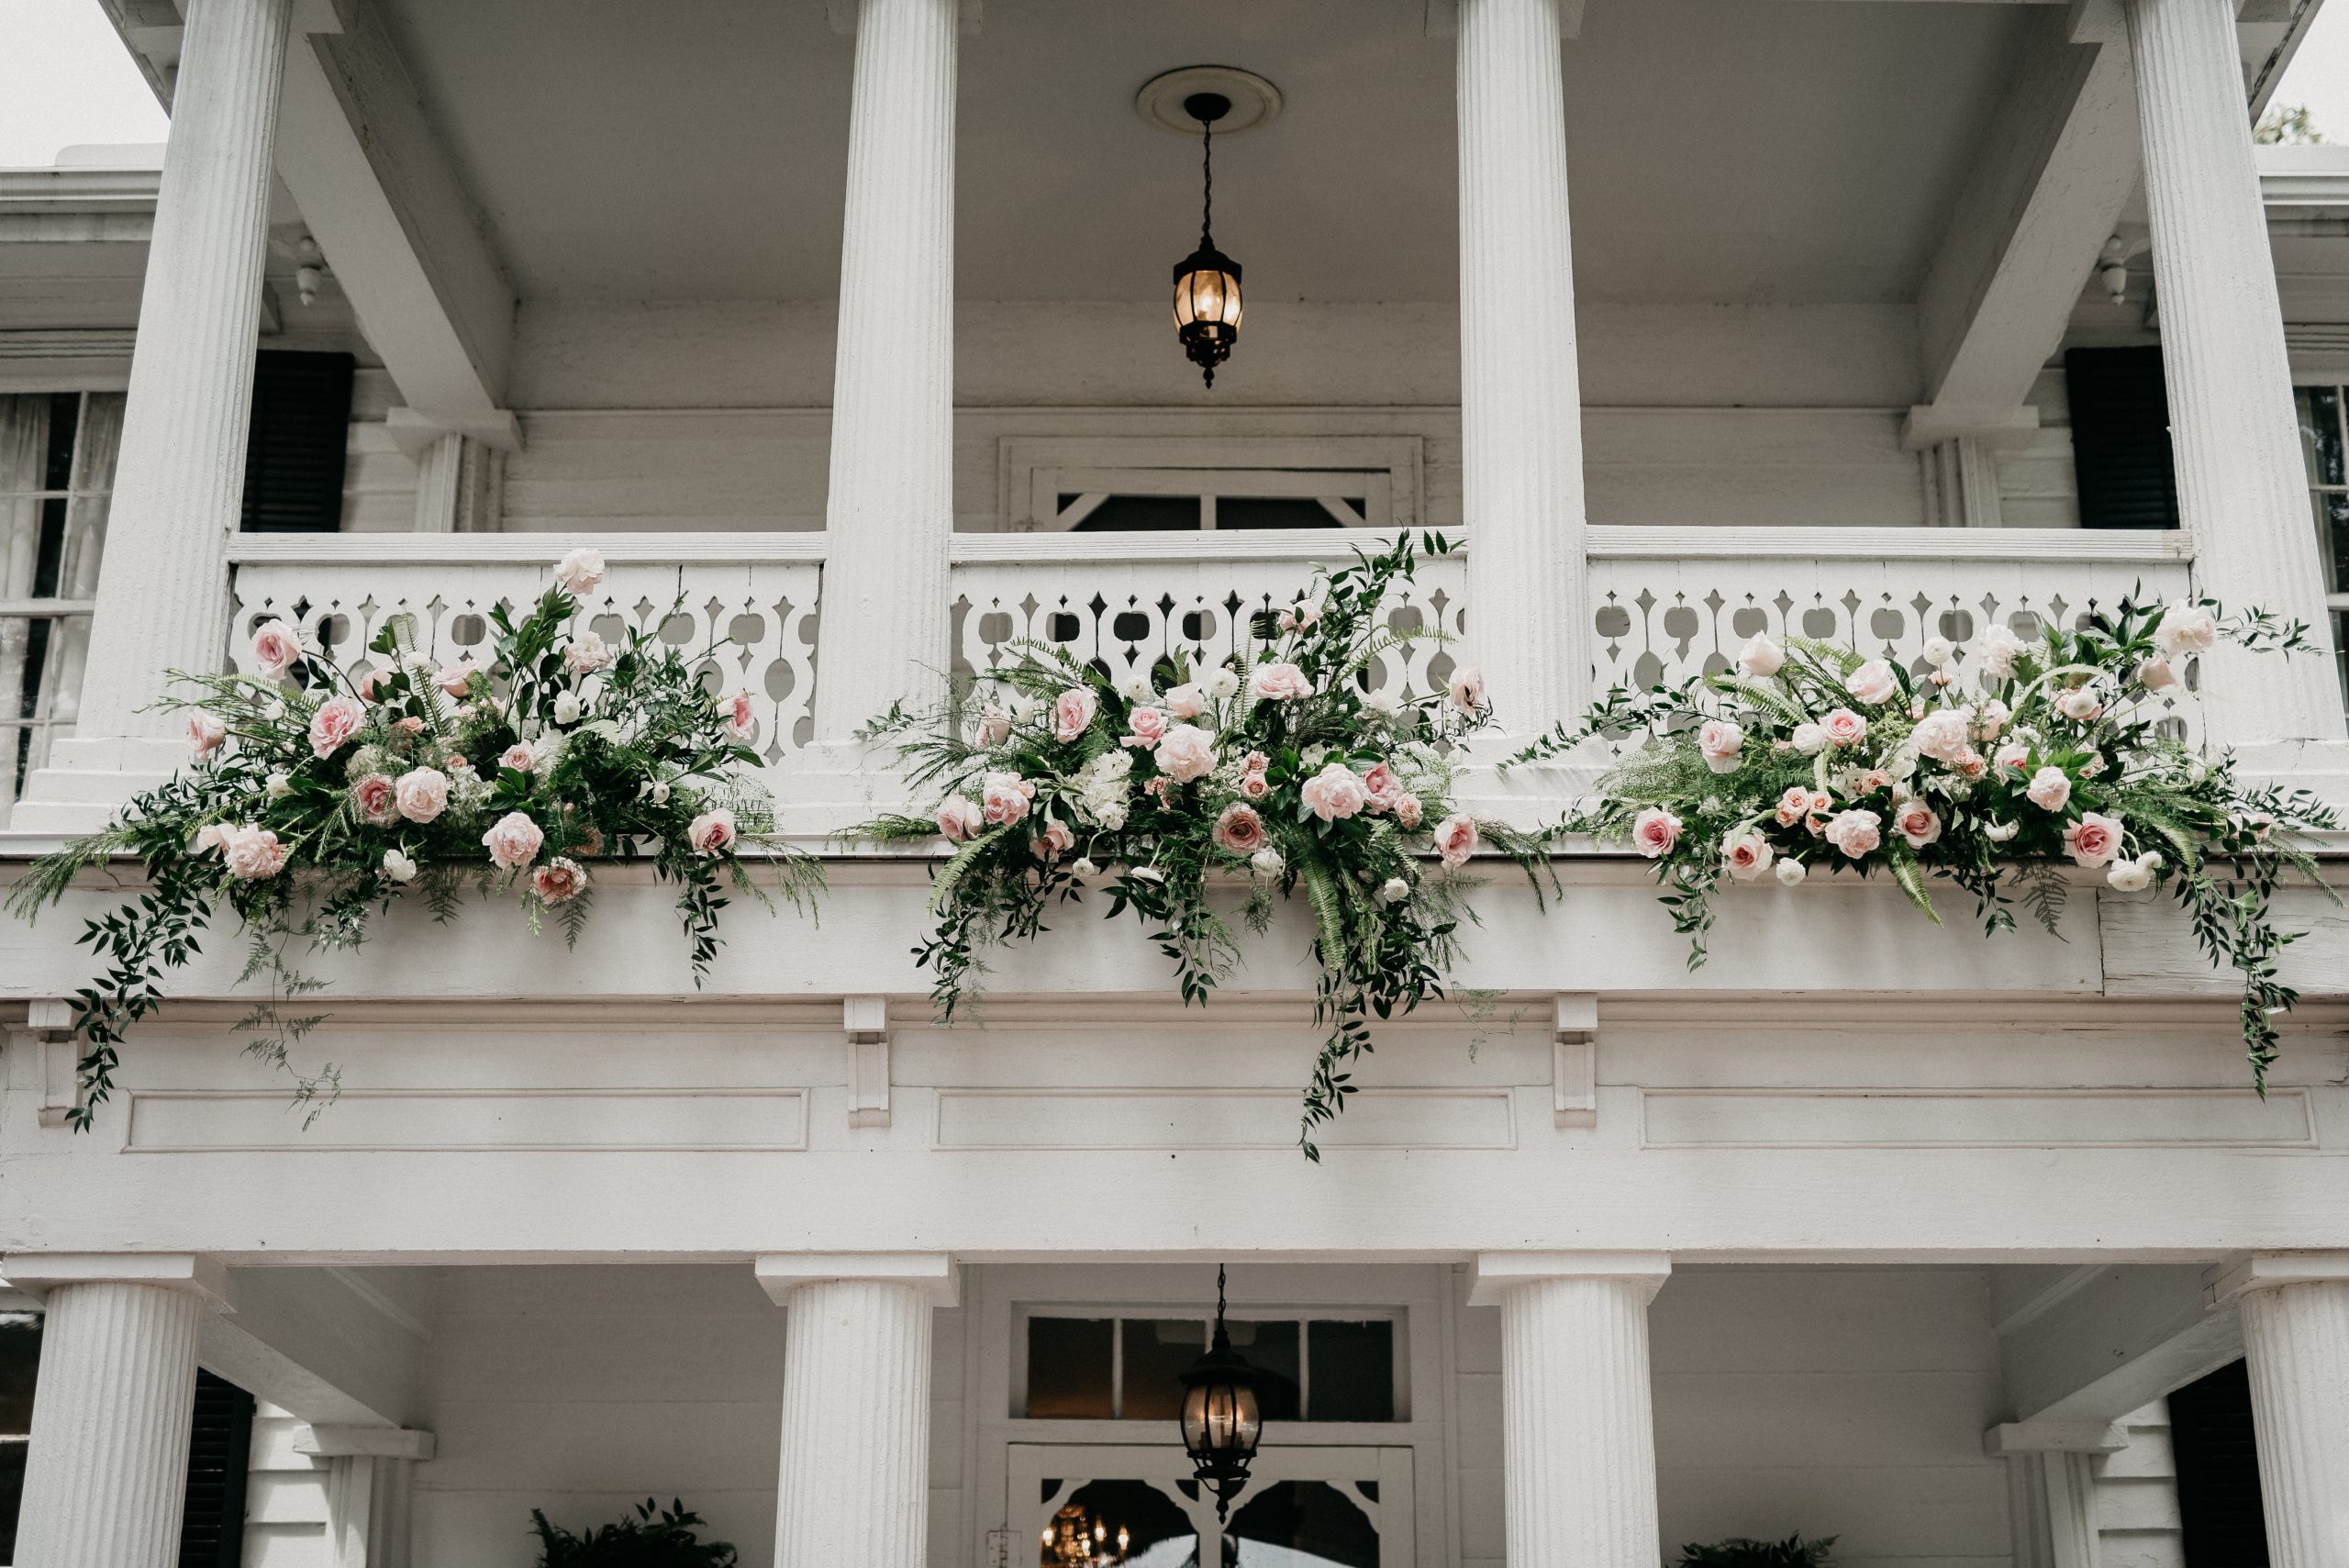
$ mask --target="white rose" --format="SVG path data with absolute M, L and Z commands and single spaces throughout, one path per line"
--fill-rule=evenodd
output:
M 2017 658 L 2028 650 L 2029 644 L 2004 624 L 1994 624 L 1986 630 L 1975 645 L 1974 653 L 1982 673 L 1998 680 L 2011 675 Z
M 1392 714 L 1399 711 L 1402 702 L 1397 694 L 1384 687 L 1364 694 L 1362 700 L 1365 707 L 1379 714 Z
M 1380 888 L 1379 895 L 1383 902 L 1390 905 L 1401 901 L 1408 896 L 1410 889 L 1408 882 L 1398 876 L 1387 879 Z
M 1829 741 L 1823 726 L 1814 722 L 1805 722 L 1796 726 L 1792 732 L 1791 742 L 1797 751 L 1807 756 L 1816 756 L 1825 749 Z
M 2209 610 L 2189 602 L 2183 602 L 2168 606 L 2155 633 L 2156 644 L 2166 657 L 2176 659 L 2188 653 L 2206 651 L 2214 646 L 2217 639 L 2217 623 Z
M 1859 701 L 1870 704 L 1880 704 L 1889 700 L 1898 693 L 1898 681 L 1889 664 L 1880 660 L 1870 660 L 1854 668 L 1844 679 L 1845 688 Z
M 566 691 L 558 695 L 554 706 L 553 715 L 555 724 L 566 726 L 576 724 L 582 717 L 583 708 L 579 697 L 573 693 Z
M 386 849 L 382 861 L 382 869 L 384 875 L 393 882 L 402 884 L 412 882 L 418 873 L 418 867 L 414 860 L 397 849 Z
M 1754 677 L 1766 677 L 1774 675 L 1783 667 L 1785 656 L 1781 648 L 1765 634 L 1757 634 L 1745 644 L 1737 656 L 1737 664 L 1742 673 Z
M 1268 846 L 1253 853 L 1250 862 L 1256 872 L 1267 876 L 1279 875 L 1285 870 L 1285 860 L 1277 849 Z
M 654 780 L 651 784 L 649 792 L 651 801 L 655 806 L 665 805 L 671 796 L 672 787 L 666 780 Z
M 601 583 L 606 572 L 606 563 L 600 551 L 584 548 L 568 552 L 554 568 L 554 576 L 562 587 L 574 595 L 583 595 L 593 591 Z
M 268 798 L 274 799 L 284 798 L 292 793 L 290 776 L 283 772 L 273 772 L 267 775 L 265 783 L 265 793 Z
M 1789 858 L 1780 858 L 1775 863 L 1774 874 L 1781 884 L 1791 886 L 1803 882 L 1807 875 L 1807 867 L 1803 862 Z

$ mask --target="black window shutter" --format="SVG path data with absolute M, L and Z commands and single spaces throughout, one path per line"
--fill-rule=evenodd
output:
M 2169 1402 L 2185 1561 L 2188 1568 L 2269 1568 L 2269 1558 L 2246 1366 L 2239 1361 L 2169 1396 Z
M 2162 355 L 2159 347 L 2115 349 L 2073 349 L 2065 355 L 2080 519 L 2088 528 L 2174 528 L 2180 525 Z
M 254 1400 L 246 1391 L 201 1370 L 197 1379 L 178 1568 L 239 1568 L 242 1555 Z
M 241 528 L 253 532 L 337 531 L 340 526 L 355 360 L 348 353 L 266 350 L 258 353 L 243 496 Z

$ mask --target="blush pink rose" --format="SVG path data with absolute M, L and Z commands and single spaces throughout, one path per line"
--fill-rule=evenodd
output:
M 1152 759 L 1162 775 L 1177 782 L 1192 782 L 1212 771 L 1219 760 L 1208 731 L 1190 724 L 1178 724 L 1166 730 L 1152 753 Z
M 1253 807 L 1241 804 L 1235 804 L 1226 808 L 1219 817 L 1212 830 L 1213 840 L 1219 848 L 1235 856 L 1252 856 L 1268 843 L 1268 834 L 1261 816 Z
M 1960 707 L 1937 709 L 1918 723 L 1912 734 L 1912 740 L 1920 754 L 1946 762 L 1953 762 L 1970 748 L 1971 709 Z
M 746 691 L 737 691 L 723 700 L 720 705 L 724 730 L 732 740 L 747 744 L 756 736 L 757 724 L 751 695 Z
M 606 562 L 599 550 L 583 548 L 569 552 L 556 565 L 553 574 L 559 584 L 572 595 L 583 595 L 591 592 L 599 585 L 606 573 Z
M 1171 716 L 1179 720 L 1190 720 L 1197 717 L 1205 711 L 1207 697 L 1202 688 L 1195 683 L 1186 683 L 1169 688 L 1163 697 L 1163 705 Z
M 1251 800 L 1262 800 L 1269 795 L 1271 788 L 1267 775 L 1260 773 L 1243 773 L 1238 781 L 1238 789 L 1242 795 Z
M 2135 680 L 2148 691 L 2157 691 L 2171 688 L 2177 684 L 2176 676 L 2167 659 L 2155 654 L 2145 659 L 2137 666 L 2134 675 Z
M 1453 673 L 1448 684 L 1448 697 L 1453 706 L 1464 714 L 1475 715 L 1486 705 L 1486 682 L 1479 668 L 1472 665 L 1461 668 Z
M 499 819 L 483 835 L 482 841 L 488 850 L 492 862 L 502 867 L 516 868 L 529 864 L 544 842 L 544 833 L 526 813 L 513 810 Z
M 423 733 L 426 722 L 420 717 L 409 716 L 399 718 L 390 727 L 397 733 L 412 737 Z
M 420 767 L 401 774 L 395 784 L 395 802 L 399 815 L 417 823 L 429 823 L 436 819 L 447 807 L 450 793 L 450 780 L 446 774 L 432 767 Z
M 1309 695 L 1312 689 L 1309 682 L 1298 666 L 1288 662 L 1275 662 L 1260 666 L 1252 677 L 1251 689 L 1258 699 L 1275 701 L 1296 700 Z
M 1032 849 L 1037 859 L 1047 862 L 1057 861 L 1074 847 L 1075 840 L 1073 830 L 1065 824 L 1056 820 L 1048 822 L 1033 842 Z
M 2054 697 L 2053 706 L 2066 717 L 2077 722 L 2093 722 L 2103 711 L 2103 703 L 2100 694 L 2092 686 L 2084 685 L 2061 692 Z
M 1150 749 L 1155 747 L 1167 731 L 1170 722 L 1167 713 L 1162 708 L 1152 706 L 1138 706 L 1130 710 L 1129 720 L 1129 733 L 1121 739 L 1121 744 L 1137 749 Z
M 326 701 L 313 716 L 308 729 L 308 740 L 315 754 L 321 758 L 330 756 L 356 734 L 364 720 L 364 710 L 358 699 L 346 695 L 338 695 Z
M 588 874 L 580 863 L 566 857 L 557 856 L 545 865 L 536 869 L 532 876 L 532 889 L 539 898 L 550 905 L 564 903 L 576 896 L 585 889 Z
M 1938 840 L 1943 831 L 1942 820 L 1931 806 L 1922 800 L 1911 799 L 1896 807 L 1892 828 L 1914 849 L 1921 849 Z
M 351 796 L 354 813 L 364 823 L 380 826 L 393 820 L 395 809 L 395 787 L 394 780 L 387 774 L 377 773 L 362 776 L 351 784 Z
M 1891 699 L 1899 688 L 1890 664 L 1881 660 L 1871 660 L 1855 668 L 1843 681 L 1848 692 L 1861 702 L 1871 704 L 1882 704 Z
M 2106 865 L 2119 855 L 2122 847 L 2123 832 L 2121 822 L 2111 816 L 2095 812 L 2085 812 L 2078 822 L 2066 826 L 2064 834 L 2066 853 L 2078 864 L 2088 867 Z
M 193 841 L 193 851 L 196 853 L 217 852 L 224 851 L 227 835 L 231 829 L 216 823 L 207 823 L 198 829 Z
M 1351 817 L 1362 810 L 1368 798 L 1363 779 L 1341 762 L 1330 762 L 1320 772 L 1302 784 L 1301 795 L 1304 804 L 1319 820 L 1328 821 Z
M 1477 826 L 1474 818 L 1464 814 L 1454 814 L 1439 822 L 1432 830 L 1434 845 L 1444 865 L 1455 868 L 1464 864 L 1477 847 L 1479 841 Z
M 465 693 L 473 676 L 478 671 L 469 654 L 454 664 L 444 668 L 438 676 L 438 683 L 443 692 L 453 697 L 462 697 Z
M 284 867 L 290 847 L 280 843 L 273 831 L 251 826 L 226 828 L 221 836 L 221 850 L 228 874 L 239 880 L 262 880 L 275 876 Z
M 735 816 L 729 808 L 718 807 L 704 813 L 693 819 L 688 828 L 687 842 L 696 853 L 706 856 L 715 856 L 729 851 L 737 842 L 738 833 Z
M 977 803 L 961 796 L 953 796 L 941 803 L 935 817 L 941 835 L 953 841 L 963 841 L 974 836 L 985 824 L 985 813 Z
M 218 750 L 225 742 L 228 731 L 225 722 L 220 717 L 206 709 L 198 708 L 190 711 L 187 719 L 187 733 L 190 745 L 195 754 L 201 757 Z
M 2061 768 L 2050 765 L 2040 768 L 2032 777 L 2026 788 L 2027 797 L 2034 804 L 2048 811 L 2061 811 L 2068 804 L 2072 792 L 2072 781 Z
M 1744 740 L 1743 728 L 1733 720 L 1715 718 L 1707 720 L 1699 727 L 1698 739 L 1699 749 L 1709 769 L 1716 773 L 1731 772 L 1737 765 Z
M 2197 604 L 2181 602 L 2168 606 L 2154 634 L 2156 642 L 2165 655 L 2174 659 L 2183 654 L 2206 651 L 2214 647 L 2218 634 L 2217 622 L 2209 610 Z
M 257 668 L 272 678 L 281 677 L 302 655 L 295 629 L 280 618 L 273 618 L 262 623 L 254 632 L 251 643 L 252 658 Z
M 529 744 L 518 742 L 506 750 L 499 759 L 500 767 L 526 773 L 531 771 L 535 763 L 535 755 Z
M 563 667 L 572 674 L 584 676 L 604 669 L 613 662 L 614 655 L 610 647 L 592 629 L 580 633 L 563 651 Z
M 1876 812 L 1862 809 L 1853 809 L 1839 813 L 1827 823 L 1825 833 L 1828 841 L 1849 859 L 1859 860 L 1878 848 L 1881 842 L 1881 817 Z
M 1397 798 L 1393 807 L 1393 813 L 1397 825 L 1408 830 L 1417 828 L 1422 819 L 1424 806 L 1417 795 L 1407 793 Z
M 1776 820 L 1783 826 L 1791 826 L 1807 815 L 1809 809 L 1810 791 L 1803 786 L 1798 785 L 1789 787 L 1783 795 L 1776 809 Z
M 1774 856 L 1772 846 L 1762 833 L 1751 828 L 1728 835 L 1722 843 L 1723 864 L 1734 880 L 1753 881 L 1767 873 Z
M 991 772 L 983 775 L 981 786 L 981 808 L 984 820 L 990 825 L 1001 825 L 1018 821 L 1027 817 L 1035 791 L 1034 784 L 1008 772 Z
M 1097 712 L 1098 704 L 1097 695 L 1088 688 L 1078 687 L 1063 691 L 1055 700 L 1053 707 L 1053 724 L 1055 739 L 1064 743 L 1077 740 L 1092 723 Z
M 1366 808 L 1375 815 L 1390 812 L 1405 792 L 1401 782 L 1387 763 L 1380 762 L 1363 775 L 1367 796 Z
M 1682 829 L 1681 820 L 1663 806 L 1650 806 L 1638 813 L 1633 821 L 1631 831 L 1632 846 L 1639 853 L 1648 858 L 1659 858 L 1670 852 L 1675 845 Z
M 1838 707 L 1829 712 L 1820 722 L 1826 740 L 1831 745 L 1846 746 L 1857 743 L 1867 732 L 1868 721 L 1851 708 Z

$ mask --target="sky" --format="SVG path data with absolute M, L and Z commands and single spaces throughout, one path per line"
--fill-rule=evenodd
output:
M 156 142 L 165 138 L 166 120 L 95 0 L 0 0 L 0 167 L 39 167 L 51 164 L 61 148 L 74 144 Z M 2329 141 L 2349 143 L 2349 0 L 2328 0 L 2275 97 L 2277 104 L 2307 106 L 2318 131 Z

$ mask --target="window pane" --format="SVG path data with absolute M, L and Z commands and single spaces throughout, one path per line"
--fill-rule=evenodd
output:
M 1129 1568 L 1196 1568 L 1199 1545 L 1197 1535 L 1182 1507 L 1158 1487 L 1138 1480 L 1093 1481 L 1077 1489 L 1062 1506 L 1076 1513 L 1067 1516 L 1072 1525 L 1081 1518 L 1105 1528 L 1100 1539 L 1114 1555 L 1121 1533 L 1124 1539 L 1124 1555 L 1118 1559 Z M 1059 1559 L 1039 1540 L 1041 1568 L 1057 1568 Z
M 1263 1375 L 1259 1386 L 1259 1408 L 1264 1420 L 1295 1420 L 1300 1418 L 1299 1323 L 1293 1321 L 1265 1321 L 1232 1320 L 1227 1326 L 1234 1348 Z
M 1127 1320 L 1122 1323 L 1124 1364 L 1122 1415 L 1127 1420 L 1178 1419 L 1183 1391 L 1179 1376 L 1206 1351 L 1208 1325 L 1200 1319 L 1165 1320 Z
M 0 1443 L 0 1562 L 16 1562 L 16 1539 L 28 1444 L 20 1442 Z
M 1197 531 L 1201 526 L 1201 507 L 1198 496 L 1112 495 L 1075 525 L 1074 531 Z
M 1309 1419 L 1330 1421 L 1394 1421 L 1394 1323 L 1390 1320 L 1364 1321 L 1314 1320 L 1308 1325 L 1311 1378 Z
M 2321 556 L 2325 567 L 2327 593 L 2349 592 L 2349 492 L 2316 494 L 2315 499 Z
M 1217 504 L 1217 527 L 1219 530 L 1320 528 L 1342 526 L 1318 500 L 1311 498 L 1219 496 Z
M 1113 1323 L 1110 1319 L 1082 1319 L 1031 1317 L 1029 1321 L 1026 1413 L 1030 1418 L 1111 1418 L 1111 1352 Z
M 2311 484 L 2342 484 L 2349 482 L 2349 474 L 2344 474 L 2341 411 L 2341 389 L 2336 387 L 2299 388 L 2297 395 L 2303 448 Z
M 41 1316 L 31 1313 L 0 1314 L 0 1434 L 24 1434 L 29 1432 L 41 1331 Z
M 1282 1482 L 1258 1491 L 1234 1516 L 1227 1544 L 1227 1562 L 1249 1568 L 1378 1568 L 1378 1533 L 1363 1508 L 1339 1487 L 1321 1482 Z

